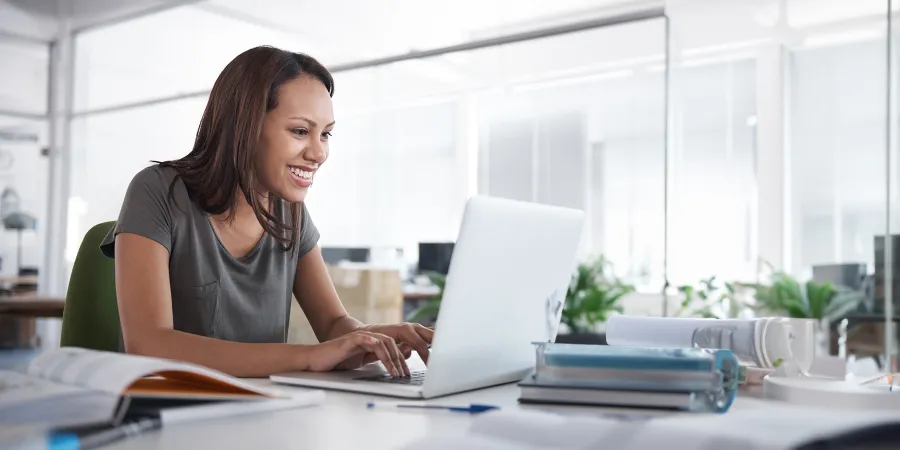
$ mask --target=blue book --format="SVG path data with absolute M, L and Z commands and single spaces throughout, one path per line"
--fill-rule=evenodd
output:
M 736 394 L 741 377 L 741 370 L 738 359 L 730 350 L 623 347 L 595 345 L 542 343 L 536 343 L 536 364 L 534 373 L 522 383 L 531 393 L 540 388 L 557 389 L 543 393 L 551 396 L 564 391 L 559 389 L 586 389 L 635 392 L 690 398 L 691 409 L 723 411 L 728 409 Z M 708 402 L 708 408 L 695 408 L 697 401 Z M 598 396 L 585 392 L 585 396 L 593 398 Z M 626 397 L 615 395 L 617 399 Z

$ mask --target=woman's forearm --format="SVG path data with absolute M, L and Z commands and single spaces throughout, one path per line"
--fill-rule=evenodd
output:
M 245 343 L 233 342 L 190 334 L 170 329 L 160 329 L 146 332 L 140 339 L 126 340 L 126 349 L 128 353 L 160 358 L 164 358 L 194 363 L 238 377 L 266 377 L 275 373 L 302 370 L 306 370 L 309 366 L 308 360 L 309 346 L 279 343 Z
M 334 339 L 364 327 L 365 325 L 358 320 L 348 315 L 343 315 L 334 320 L 331 324 L 326 335 L 328 340 Z

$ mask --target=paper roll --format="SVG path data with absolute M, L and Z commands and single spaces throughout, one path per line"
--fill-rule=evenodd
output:
M 693 347 L 693 337 L 696 330 L 703 327 L 729 326 L 747 333 L 747 338 L 752 340 L 756 319 L 718 319 L 651 317 L 617 315 L 611 317 L 606 324 L 606 340 L 609 345 L 675 348 L 686 348 Z

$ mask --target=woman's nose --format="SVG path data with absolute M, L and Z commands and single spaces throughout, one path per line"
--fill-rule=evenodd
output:
M 308 146 L 304 156 L 308 160 L 315 162 L 319 164 L 323 163 L 327 156 L 327 152 L 323 143 L 314 141 Z

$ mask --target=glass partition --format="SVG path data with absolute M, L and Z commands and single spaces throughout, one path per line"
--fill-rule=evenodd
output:
M 0 59 L 3 63 L 3 68 L 0 76 L 0 112 L 12 113 L 39 117 L 47 113 L 47 99 L 49 52 L 47 45 L 28 43 L 7 39 L 0 36 Z
M 417 242 L 455 240 L 466 198 L 481 193 L 582 208 L 592 217 L 582 245 L 582 258 L 605 253 L 625 275 L 658 293 L 662 285 L 664 110 L 664 20 L 656 19 L 336 73 L 335 111 L 337 120 L 329 158 L 307 203 L 327 246 L 401 247 L 407 260 L 416 261 Z M 209 86 L 230 58 L 252 45 L 269 44 L 306 52 L 326 62 L 339 58 L 327 49 L 318 49 L 309 34 L 292 33 L 229 15 L 237 6 L 225 1 L 179 8 L 130 22 L 82 33 L 76 40 L 76 114 L 72 124 L 72 181 L 67 258 L 73 259 L 79 236 L 96 222 L 114 219 L 131 176 L 153 160 L 177 157 L 189 152 Z M 205 36 L 224 36 L 221 42 L 193 42 L 199 26 Z M 123 58 L 120 42 L 129 42 L 128 53 L 141 58 Z M 127 109 L 91 112 L 132 103 Z M 185 93 L 184 98 L 156 102 Z M 172 30 L 160 38 L 159 29 Z M 615 43 L 632 42 L 627 48 Z
M 36 276 L 44 256 L 45 230 L 44 224 L 47 214 L 48 161 L 43 152 L 47 145 L 46 121 L 0 115 L 0 215 L 4 219 L 0 226 L 0 275 L 6 278 L 0 282 L 0 289 L 8 293 L 22 293 L 35 291 L 37 287 Z M 20 279 L 19 274 L 26 275 Z
M 33 293 L 37 290 L 37 280 L 44 256 L 48 193 L 48 160 L 44 152 L 48 144 L 47 122 L 46 118 L 49 59 L 49 50 L 47 45 L 0 36 L 0 98 L 0 219 L 0 296 Z
M 330 161 L 321 176 L 320 190 L 308 200 L 320 224 L 328 223 L 322 240 L 344 245 L 380 245 L 401 247 L 414 262 L 417 242 L 455 240 L 466 198 L 477 193 L 585 209 L 590 218 L 581 249 L 583 259 L 605 254 L 624 275 L 636 279 L 657 293 L 662 284 L 664 112 L 663 80 L 664 21 L 656 19 L 346 72 L 338 73 L 335 106 L 338 118 Z M 613 43 L 627 40 L 636 44 L 626 49 Z

